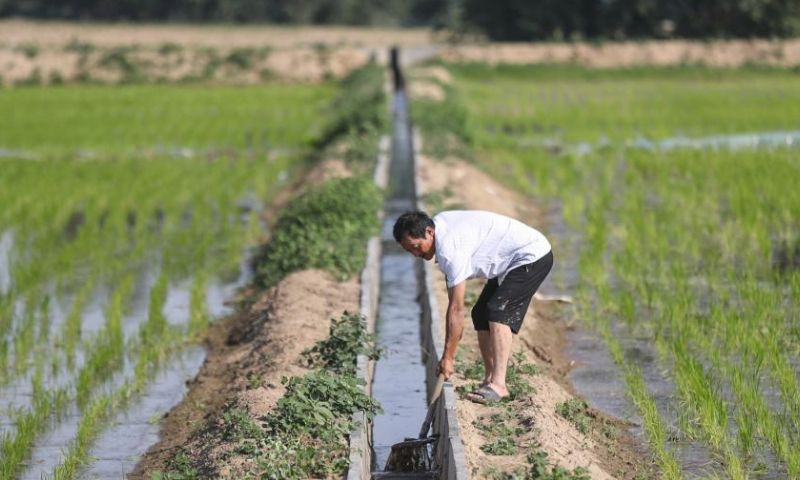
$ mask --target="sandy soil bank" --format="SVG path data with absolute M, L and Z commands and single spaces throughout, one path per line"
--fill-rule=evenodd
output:
M 674 40 L 630 42 L 610 42 L 596 45 L 585 43 L 517 43 L 477 45 L 462 45 L 445 48 L 437 55 L 440 59 L 450 62 L 482 62 L 490 64 L 536 64 L 565 63 L 597 68 L 627 67 L 648 65 L 653 66 L 702 65 L 716 67 L 737 67 L 745 65 L 765 65 L 787 67 L 800 65 L 800 40 L 792 39 L 783 41 L 753 40 L 703 42 Z
M 98 82 L 102 83 L 141 82 L 204 82 L 238 84 L 252 84 L 265 81 L 316 82 L 329 78 L 340 78 L 373 58 L 384 62 L 390 45 L 398 45 L 410 47 L 430 44 L 430 31 L 423 29 L 395 29 L 328 27 L 288 27 L 272 26 L 115 24 L 5 20 L 0 22 L 0 85 L 41 84 Z
M 277 49 L 249 47 L 241 49 L 229 47 L 210 48 L 193 46 L 154 48 L 135 46 L 114 47 L 77 45 L 60 47 L 4 47 L 0 44 L 0 85 L 48 85 L 66 83 L 192 83 L 250 85 L 267 81 L 290 82 L 315 82 L 340 78 L 374 58 L 378 59 L 385 55 L 384 50 L 346 47 L 324 48 L 302 46 Z M 38 48 L 34 57 L 31 52 Z M 84 49 L 80 54 L 74 50 Z
M 431 42 L 430 29 L 405 29 L 352 27 L 287 26 L 261 25 L 210 25 L 95 23 L 17 20 L 2 20 L 0 24 L 0 37 L 3 43 L 13 46 L 33 42 L 46 46 L 60 46 L 77 41 L 112 46 L 136 44 L 144 46 L 157 46 L 167 43 L 213 47 L 249 47 L 258 46 L 287 47 L 325 45 L 331 46 L 374 47 L 425 45 Z

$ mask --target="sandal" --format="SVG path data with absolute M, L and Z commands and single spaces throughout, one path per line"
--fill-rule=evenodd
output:
M 507 397 L 502 397 L 495 391 L 491 387 L 487 386 L 478 389 L 467 396 L 468 399 L 475 403 L 487 405 L 498 403 Z

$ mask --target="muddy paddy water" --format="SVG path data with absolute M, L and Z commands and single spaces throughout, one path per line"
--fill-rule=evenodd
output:
M 139 456 L 158 440 L 160 417 L 181 401 L 186 391 L 186 381 L 194 378 L 205 360 L 205 350 L 200 346 L 192 345 L 181 349 L 155 374 L 142 394 L 134 396 L 111 418 L 96 441 L 91 445 L 89 456 L 92 460 L 77 477 L 83 479 L 100 479 L 123 478 L 137 465 Z M 36 440 L 31 455 L 19 478 L 37 480 L 52 474 L 54 468 L 64 461 L 64 455 L 75 438 L 83 412 L 72 403 Z M 13 410 L 30 408 L 33 396 L 33 372 L 28 372 L 0 387 L 0 431 L 14 431 Z M 158 271 L 155 267 L 139 276 L 132 293 L 128 313 L 123 317 L 122 324 L 126 340 L 135 338 L 140 327 L 148 316 L 149 293 L 156 280 Z M 220 318 L 232 312 L 226 301 L 232 298 L 238 288 L 252 280 L 253 272 L 246 261 L 247 253 L 243 258 L 236 278 L 226 283 L 219 280 L 209 281 L 206 291 L 207 313 L 214 318 Z M 42 373 L 42 386 L 46 389 L 70 388 L 76 380 L 75 374 L 85 363 L 90 352 L 88 344 L 78 346 L 74 359 L 74 369 L 67 368 L 63 352 Z M 112 292 L 100 284 L 94 291 L 81 314 L 82 338 L 91 338 L 103 329 L 107 316 L 106 311 Z M 190 318 L 190 296 L 191 278 L 170 285 L 163 311 L 168 323 L 175 326 L 186 325 Z M 126 354 L 119 369 L 99 385 L 96 393 L 113 392 L 134 375 L 134 369 L 137 359 Z M 51 332 L 59 332 L 70 313 L 73 295 L 58 296 L 53 290 L 49 313 Z M 16 319 L 24 313 L 24 302 L 18 305 Z M 2 235 L 4 245 L 13 243 L 8 235 Z
M 576 394 L 584 399 L 593 407 L 607 415 L 630 422 L 629 430 L 639 450 L 647 457 L 649 452 L 642 419 L 628 396 L 624 374 L 614 361 L 602 336 L 588 325 L 575 322 L 569 330 L 564 355 L 576 363 L 568 377 Z M 682 408 L 677 398 L 674 379 L 667 375 L 668 369 L 660 359 L 651 339 L 637 336 L 628 326 L 618 323 L 612 326 L 612 331 L 622 348 L 626 359 L 635 363 L 641 371 L 648 392 L 655 402 L 662 417 L 667 420 L 667 428 L 670 432 L 678 432 L 678 415 Z M 560 205 L 554 203 L 547 221 L 547 233 L 555 245 L 560 245 L 562 250 L 554 267 L 552 277 L 542 285 L 541 292 L 546 295 L 570 295 L 577 291 L 580 280 L 577 263 L 581 242 L 571 234 L 560 213 Z M 682 468 L 685 479 L 726 478 L 726 472 L 718 456 L 699 441 L 680 437 L 674 433 L 667 440 L 667 448 L 672 451 Z M 770 452 L 763 452 L 764 466 L 757 478 L 767 480 L 787 478 L 776 466 L 777 462 Z M 779 392 L 772 392 L 767 395 L 776 409 L 780 405 Z M 733 394 L 724 385 L 721 392 L 729 402 L 733 402 Z M 569 309 L 562 309 L 562 314 L 570 321 Z M 704 367 L 714 369 L 709 364 Z
M 605 342 L 600 334 L 576 321 L 569 330 L 564 355 L 576 364 L 568 377 L 576 394 L 586 400 L 587 404 L 608 415 L 631 423 L 629 430 L 640 452 L 648 456 L 647 440 L 641 418 L 628 396 L 624 374 L 614 361 Z M 580 281 L 577 263 L 581 240 L 572 235 L 561 214 L 561 206 L 557 203 L 552 206 L 546 222 L 547 233 L 554 245 L 561 246 L 562 252 L 557 258 L 551 278 L 542 285 L 541 292 L 546 295 L 570 295 L 577 291 Z M 634 360 L 641 370 L 649 392 L 654 398 L 662 415 L 677 421 L 673 395 L 675 391 L 675 385 L 663 375 L 663 369 L 658 363 L 655 349 L 647 339 L 636 339 L 626 327 L 617 326 L 614 331 L 624 349 L 626 358 Z M 714 462 L 709 451 L 697 442 L 673 442 L 675 454 L 682 465 L 685 478 L 707 478 L 710 472 L 721 473 L 718 462 Z M 569 309 L 561 309 L 569 322 Z
M 186 392 L 185 381 L 195 377 L 205 359 L 205 352 L 200 346 L 191 346 L 174 355 L 167 367 L 158 372 L 143 395 L 133 399 L 122 412 L 118 413 L 92 447 L 90 456 L 93 460 L 78 477 L 82 479 L 107 479 L 122 478 L 134 469 L 140 456 L 152 445 L 158 441 L 160 428 L 158 421 L 162 415 L 180 402 Z M 63 417 L 57 426 L 37 441 L 28 469 L 21 478 L 27 480 L 38 480 L 48 474 L 63 460 L 62 454 L 73 439 L 82 416 L 80 412 L 74 409 Z
M 625 144 L 629 148 L 664 152 L 677 149 L 699 149 L 722 150 L 764 149 L 781 147 L 796 148 L 800 147 L 800 130 L 755 132 L 725 135 L 717 135 L 693 138 L 681 136 L 655 140 L 640 136 Z M 544 147 L 550 150 L 571 152 L 581 155 L 587 155 L 608 146 L 615 145 L 607 137 L 595 142 L 586 142 L 568 143 L 559 139 L 551 138 L 544 139 L 523 137 L 516 140 L 518 146 L 525 147 Z

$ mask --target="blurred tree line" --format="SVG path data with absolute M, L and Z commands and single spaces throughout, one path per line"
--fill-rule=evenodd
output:
M 637 38 L 709 38 L 790 37 L 800 34 L 800 0 L 0 0 L 0 17 L 17 16 L 60 19 L 118 21 L 225 22 L 251 23 L 422 26 L 438 28 L 453 35 L 481 35 L 493 40 L 518 41 L 543 40 L 595 40 Z

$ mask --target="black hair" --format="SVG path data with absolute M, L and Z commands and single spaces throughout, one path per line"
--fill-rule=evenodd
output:
M 393 229 L 393 235 L 398 244 L 407 233 L 412 238 L 424 238 L 427 226 L 435 229 L 434 223 L 428 215 L 422 211 L 409 211 L 402 214 L 395 223 Z

